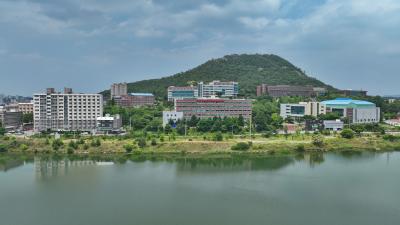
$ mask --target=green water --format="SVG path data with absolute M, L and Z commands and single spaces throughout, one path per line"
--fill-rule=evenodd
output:
M 256 224 L 291 225 L 400 225 L 400 153 L 371 154 L 373 153 L 353 154 L 343 154 L 311 155 L 287 157 L 232 157 L 228 156 L 197 159 L 183 157 L 173 158 L 137 158 L 129 159 L 121 157 L 101 158 L 69 159 L 61 157 L 34 157 L 4 156 L 0 157 L 0 225 L 118 225 L 132 224 L 145 225 L 155 224 L 166 225 L 251 225 Z

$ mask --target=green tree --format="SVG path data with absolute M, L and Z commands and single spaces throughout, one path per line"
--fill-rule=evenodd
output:
M 343 138 L 350 139 L 354 138 L 354 134 L 355 135 L 353 130 L 349 129 L 344 129 L 341 133 L 341 135 Z
M 27 114 L 23 114 L 23 123 L 33 123 L 33 113 L 25 113 Z

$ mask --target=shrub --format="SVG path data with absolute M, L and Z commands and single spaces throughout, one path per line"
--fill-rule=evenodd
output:
M 142 138 L 139 138 L 137 141 L 139 147 L 142 148 L 146 147 L 147 143 L 146 144 L 146 139 Z
M 295 149 L 296 151 L 301 153 L 304 152 L 305 152 L 305 146 L 302 144 L 298 145 L 297 145 Z
M 91 142 L 91 146 L 94 147 L 100 147 L 101 146 L 101 142 L 100 139 L 96 138 L 98 139 L 93 139 Z
M 79 146 L 78 143 L 72 140 L 72 141 L 69 142 L 68 147 L 74 149 L 74 150 L 78 149 Z
M 75 150 L 73 147 L 68 147 L 67 152 L 67 154 L 73 154 Z
M 161 135 L 160 138 L 160 142 L 164 142 L 165 140 L 164 135 Z
M 3 153 L 8 151 L 7 147 L 5 146 L 7 145 L 1 144 L 0 145 L 0 153 Z
M 395 136 L 390 134 L 386 134 L 385 136 L 384 134 L 382 138 L 387 141 L 394 142 L 400 140 L 400 137 L 399 136 Z
M 244 142 L 240 142 L 230 148 L 233 150 L 238 151 L 245 151 L 249 150 L 251 146 L 247 143 Z
M 261 135 L 265 138 L 269 138 L 273 136 L 272 132 L 268 132 L 270 131 L 264 133 Z
M 312 139 L 313 146 L 314 145 L 318 147 L 323 147 L 324 145 L 324 140 L 323 136 L 319 135 L 314 135 Z
M 84 150 L 88 150 L 90 146 L 88 144 L 84 144 L 83 147 Z
M 123 146 L 124 148 L 127 153 L 131 153 L 134 149 L 134 145 L 132 144 L 127 144 Z
M 223 136 L 221 132 L 217 132 L 213 138 L 214 141 L 223 141 Z
M 63 141 L 60 139 L 56 139 L 52 142 L 52 146 L 53 150 L 57 151 L 57 150 L 64 145 Z
M 6 136 L 4 136 L 3 139 L 4 140 L 6 141 L 10 139 L 10 137 Z
M 81 145 L 85 144 L 85 140 L 81 138 L 77 141 L 78 146 L 79 145 Z
M 151 141 L 151 145 L 154 146 L 158 145 L 157 144 L 157 143 L 156 139 L 152 139 Z
M 355 133 L 354 132 L 353 130 L 349 129 L 344 129 L 341 133 L 342 138 L 350 139 L 354 138 Z
M 46 145 L 50 145 L 50 140 L 47 138 L 46 137 L 45 144 Z
M 28 150 L 28 146 L 26 144 L 22 144 L 19 146 L 20 150 L 24 151 Z

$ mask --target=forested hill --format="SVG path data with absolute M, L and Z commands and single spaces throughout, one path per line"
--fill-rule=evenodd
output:
M 275 55 L 261 54 L 228 55 L 222 58 L 210 60 L 203 64 L 193 69 L 164 78 L 140 81 L 128 84 L 128 88 L 129 92 L 150 92 L 159 97 L 165 98 L 167 94 L 167 87 L 172 86 L 185 86 L 192 81 L 201 81 L 208 82 L 213 80 L 230 81 L 238 81 L 240 86 L 240 94 L 244 96 L 254 96 L 256 92 L 256 86 L 262 83 L 266 83 L 272 85 L 288 84 L 289 85 L 309 85 L 317 87 L 326 87 L 330 89 L 333 88 L 314 78 L 307 76 L 303 71 L 284 59 Z M 106 91 L 104 94 L 108 94 Z

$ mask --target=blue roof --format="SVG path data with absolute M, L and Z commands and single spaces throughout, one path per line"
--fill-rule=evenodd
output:
M 350 98 L 336 98 L 338 99 L 324 101 L 320 103 L 327 105 L 333 105 L 350 106 L 366 106 L 370 107 L 375 106 L 375 104 L 371 102 L 360 100 L 354 100 Z
M 131 93 L 128 95 L 135 96 L 155 96 L 151 93 Z

